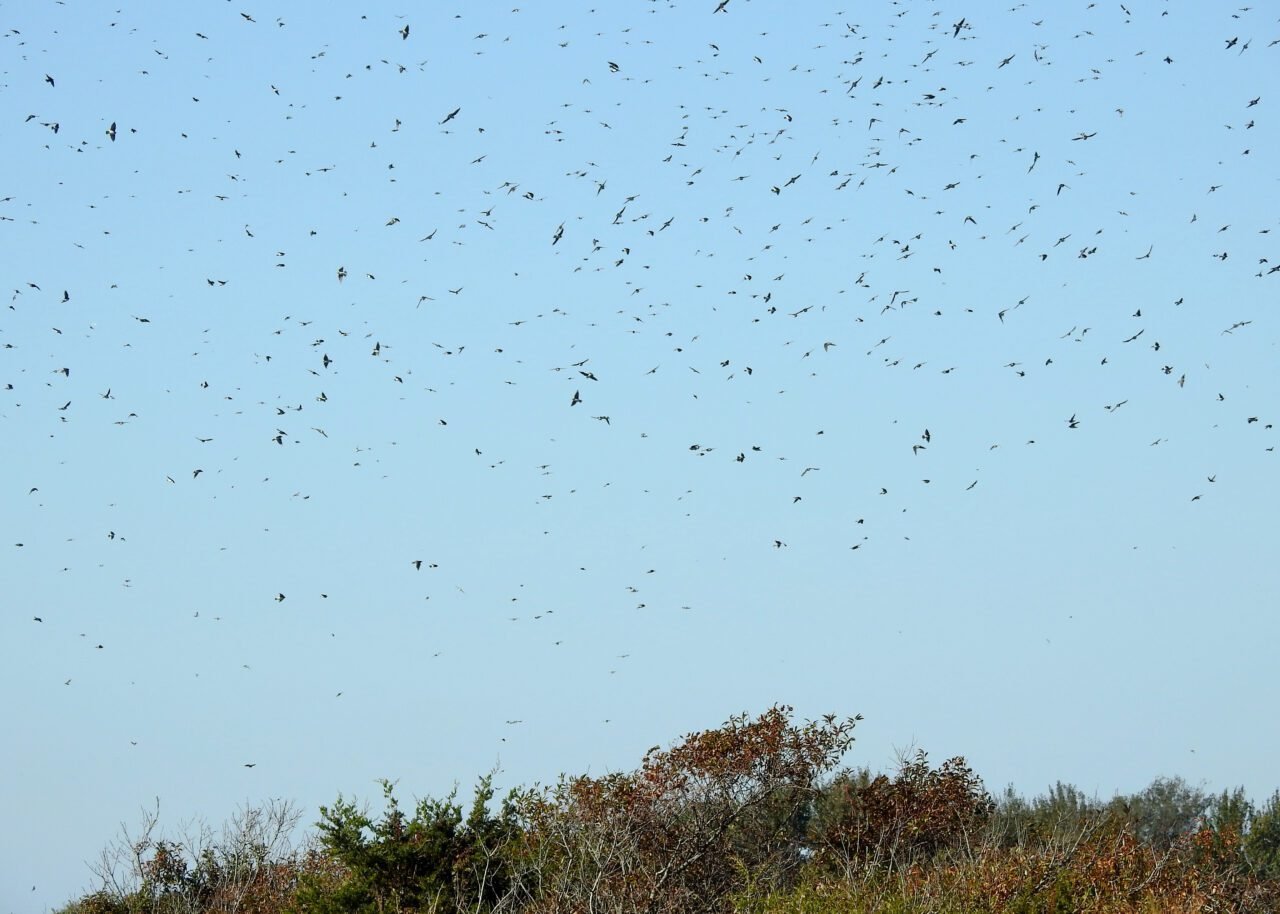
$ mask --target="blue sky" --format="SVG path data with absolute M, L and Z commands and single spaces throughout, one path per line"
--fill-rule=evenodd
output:
M 850 763 L 886 769 L 904 747 L 967 757 L 989 785 L 1037 793 L 1059 778 L 1105 797 L 1166 774 L 1263 796 L 1275 788 L 1274 674 L 1278 271 L 1275 8 L 1163 3 L 797 5 L 623 2 L 434 6 L 17 3 L 0 6 L 4 310 L 0 311 L 0 554 L 5 806 L 17 824 L 0 841 L 4 911 L 47 911 L 93 883 L 84 862 L 158 797 L 163 821 L 222 820 L 241 803 L 288 797 L 314 813 L 339 793 L 376 799 L 378 777 L 436 796 L 495 767 L 502 786 L 632 767 L 649 746 L 782 701 L 804 716 L 863 713 Z

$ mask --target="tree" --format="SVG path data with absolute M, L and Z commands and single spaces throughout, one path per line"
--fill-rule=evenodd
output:
M 1072 841 L 1085 830 L 1093 826 L 1101 814 L 1100 805 L 1073 785 L 1058 781 L 1046 792 L 1028 801 L 1009 786 L 997 801 L 990 825 L 991 836 L 999 845 L 1007 847 L 1025 847 L 1033 845 L 1056 844 Z
M 104 850 L 94 869 L 100 887 L 70 908 L 81 914 L 254 914 L 278 911 L 292 893 L 306 858 L 295 851 L 290 841 L 302 814 L 288 801 L 271 801 L 259 806 L 245 806 L 235 812 L 218 834 L 204 822 L 191 822 L 170 837 L 160 827 L 159 806 L 146 812 L 138 831 L 122 827 L 120 836 Z
M 671 749 L 651 748 L 638 771 L 604 776 L 563 778 L 551 788 L 527 792 L 520 804 L 525 823 L 522 882 L 526 901 L 534 911 L 605 911 L 650 914 L 696 914 L 724 909 L 747 883 L 767 889 L 788 885 L 806 858 L 803 849 L 806 822 L 822 778 L 834 769 L 852 741 L 852 730 L 859 717 L 792 724 L 790 707 L 776 706 L 754 719 L 745 714 L 730 718 L 722 727 L 688 735 Z
M 1211 797 L 1202 790 L 1189 784 L 1180 777 L 1157 777 L 1147 788 L 1128 798 L 1117 797 L 1112 803 L 1113 810 L 1124 814 L 1131 824 L 1138 839 L 1160 850 L 1168 850 L 1178 838 L 1196 830 L 1211 803 Z
M 391 781 L 382 781 L 385 809 L 376 821 L 366 811 L 340 796 L 332 807 L 321 807 L 318 838 L 321 851 L 337 866 L 337 872 L 303 880 L 296 902 L 299 910 L 321 914 L 361 914 L 493 907 L 509 892 L 510 882 L 502 849 L 516 830 L 514 810 L 506 803 L 496 818 L 487 807 L 493 796 L 492 774 L 480 779 L 470 811 L 465 820 L 454 791 L 443 799 L 420 799 L 411 816 L 402 811 Z
M 825 862 L 847 870 L 855 864 L 878 863 L 896 870 L 934 857 L 945 850 L 961 846 L 984 828 L 997 808 L 978 777 L 961 757 L 950 759 L 935 769 L 930 766 L 926 752 L 918 751 L 914 757 L 902 759 L 895 777 L 881 775 L 867 781 L 867 775 L 838 777 L 827 789 L 819 819 L 818 837 Z
M 1244 851 L 1250 866 L 1254 873 L 1265 879 L 1280 879 L 1280 790 L 1276 790 L 1251 818 L 1247 834 L 1244 839 Z

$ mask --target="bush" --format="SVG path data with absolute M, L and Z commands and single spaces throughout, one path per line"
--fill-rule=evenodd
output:
M 659 914 L 694 914 L 725 909 L 749 883 L 765 893 L 792 885 L 804 861 L 805 824 L 821 779 L 832 771 L 851 743 L 856 718 L 792 724 L 790 707 L 776 706 L 754 720 L 745 715 L 731 718 L 722 728 L 691 734 L 669 750 L 651 749 L 637 772 L 595 777 L 564 778 L 553 788 L 527 793 L 520 804 L 526 825 L 523 856 L 525 895 L 533 911 L 607 910 Z
M 63 914 L 266 914 L 281 910 L 291 897 L 308 858 L 293 851 L 290 840 L 301 815 L 291 803 L 273 801 L 261 806 L 247 806 L 235 813 L 218 834 L 202 823 L 191 823 L 169 838 L 160 831 L 159 810 L 146 813 L 136 834 L 123 829 L 120 837 L 105 849 L 94 870 L 101 887 L 63 910 Z
M 383 781 L 385 810 L 378 820 L 342 797 L 331 807 L 321 807 L 318 846 L 332 866 L 324 871 L 312 873 L 302 881 L 296 897 L 296 910 L 318 914 L 383 914 L 388 912 L 493 908 L 510 893 L 511 883 L 504 850 L 516 831 L 514 810 L 506 803 L 496 818 L 487 807 L 493 796 L 492 775 L 480 779 L 470 811 L 465 820 L 454 793 L 442 800 L 421 799 L 410 817 L 403 812 L 390 782 Z
M 841 870 L 853 863 L 875 863 L 899 870 L 930 859 L 943 852 L 963 847 L 979 836 L 997 808 L 980 780 L 962 758 L 952 758 L 934 770 L 929 764 L 926 752 L 920 751 L 912 758 L 903 760 L 894 778 L 882 775 L 869 780 L 864 772 L 839 777 L 826 789 L 814 834 L 822 859 Z

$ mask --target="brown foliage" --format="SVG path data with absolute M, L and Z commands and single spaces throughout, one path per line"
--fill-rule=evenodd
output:
M 961 848 L 979 834 L 994 810 L 994 802 L 963 758 L 952 758 L 936 769 L 930 767 L 924 751 L 904 761 L 895 777 L 881 775 L 865 783 L 845 774 L 829 787 L 816 832 L 823 857 L 831 864 L 846 867 L 853 863 L 880 863 L 899 869 L 930 859 L 944 850 Z
M 523 807 L 527 821 L 524 880 L 533 911 L 592 911 L 697 914 L 726 908 L 748 878 L 772 887 L 783 887 L 800 867 L 804 817 L 821 778 L 836 766 L 849 745 L 857 718 L 793 724 L 789 707 L 774 707 L 754 720 L 744 715 L 731 718 L 722 728 L 691 734 L 670 750 L 651 749 L 636 773 L 564 779 L 555 788 L 526 796 Z
M 966 914 L 1188 914 L 1192 912 L 1250 914 L 1280 910 L 1280 885 L 1272 869 L 1279 800 L 1255 814 L 1242 794 L 1224 794 L 1204 815 L 1203 792 L 1166 777 L 1134 798 L 1100 803 L 1061 783 L 1030 804 L 1008 791 L 998 807 L 962 757 L 932 767 L 923 751 L 905 760 L 892 776 L 837 770 L 859 717 L 794 724 L 789 707 L 777 706 L 757 717 L 738 715 L 716 729 L 690 734 L 668 749 L 651 748 L 637 770 L 598 777 L 564 777 L 554 786 L 513 793 L 496 816 L 489 812 L 490 780 L 482 779 L 469 817 L 453 800 L 420 802 L 412 818 L 401 813 L 387 784 L 388 810 L 378 821 L 347 801 L 322 812 L 321 837 L 299 853 L 287 841 L 297 813 L 285 803 L 243 811 L 218 836 L 203 826 L 176 840 L 160 837 L 152 815 L 139 835 L 124 834 L 98 867 L 104 888 L 67 907 L 62 914 L 583 914 L 843 914 L 847 912 L 962 912 Z
M 235 813 L 219 835 L 203 824 L 191 823 L 180 838 L 159 837 L 159 811 L 146 813 L 139 833 L 125 832 L 105 850 L 95 869 L 102 888 L 71 906 L 75 914 L 274 914 L 289 904 L 301 873 L 323 863 L 313 855 L 300 855 L 292 849 L 288 840 L 301 814 L 291 803 L 273 801 L 259 807 L 245 807 Z

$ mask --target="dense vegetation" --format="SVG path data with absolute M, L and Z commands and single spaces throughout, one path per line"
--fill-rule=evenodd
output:
M 62 914 L 462 914 L 705 914 L 835 914 L 839 912 L 1110 912 L 1272 911 L 1280 907 L 1280 791 L 1256 805 L 1240 790 L 1209 794 L 1177 778 L 1161 778 L 1139 793 L 1099 802 L 1062 783 L 1030 800 L 1009 789 L 994 797 L 960 757 L 934 766 L 923 752 L 904 760 L 892 776 L 839 768 L 858 718 L 795 723 L 790 708 L 776 707 L 758 717 L 736 716 L 717 729 L 689 735 L 669 749 L 652 748 L 635 772 L 562 778 L 555 784 L 515 790 L 497 802 L 490 777 L 482 777 L 467 808 L 454 796 L 421 800 L 407 811 L 388 781 L 379 815 L 344 797 L 321 809 L 316 829 L 298 848 L 289 841 L 301 815 L 287 803 L 240 810 L 217 835 L 207 828 L 180 839 L 159 837 L 155 816 L 107 850 L 97 868 L 100 888 L 63 908 Z

